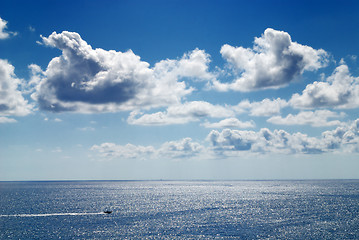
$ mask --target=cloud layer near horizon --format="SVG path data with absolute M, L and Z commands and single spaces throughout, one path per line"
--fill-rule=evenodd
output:
M 136 146 L 131 144 L 123 145 L 117 145 L 113 143 L 104 143 L 99 145 L 95 145 L 90 149 L 104 159 L 119 159 L 142 158 L 147 159 L 155 157 L 164 157 L 169 159 L 182 158 L 190 158 L 194 157 L 199 159 L 212 157 L 218 155 L 225 157 L 235 157 L 245 152 L 256 154 L 314 154 L 331 153 L 340 151 L 344 152 L 359 153 L 359 118 L 350 123 L 343 124 L 335 129 L 323 132 L 321 137 L 311 137 L 305 134 L 299 132 L 291 134 L 283 130 L 276 130 L 272 131 L 266 128 L 262 128 L 258 131 L 245 131 L 229 129 L 225 129 L 221 131 L 213 130 L 206 136 L 206 141 L 210 143 L 209 148 L 188 138 L 177 141 L 167 142 L 157 149 L 152 146 Z
M 138 146 L 130 144 L 122 145 L 117 145 L 113 143 L 103 143 L 99 145 L 92 145 L 91 150 L 99 155 L 103 159 L 135 159 L 133 158 L 146 160 L 152 158 L 159 157 L 163 157 L 171 159 L 184 158 L 189 158 L 194 157 L 202 153 L 205 148 L 200 144 L 198 142 L 194 142 L 191 138 L 185 138 L 178 141 L 171 141 L 163 143 L 158 149 L 152 146 Z

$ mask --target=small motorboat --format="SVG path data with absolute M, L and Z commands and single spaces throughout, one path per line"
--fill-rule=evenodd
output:
M 107 214 L 111 214 L 113 212 L 110 210 L 105 210 L 104 213 Z

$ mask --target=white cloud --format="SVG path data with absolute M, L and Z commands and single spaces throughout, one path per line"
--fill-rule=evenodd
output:
M 221 131 L 213 130 L 209 133 L 206 139 L 210 144 L 209 148 L 199 143 L 194 141 L 190 138 L 186 138 L 176 141 L 165 142 L 158 148 L 151 146 L 144 146 L 128 144 L 124 145 L 117 145 L 113 143 L 105 143 L 91 147 L 92 151 L 98 153 L 98 157 L 102 159 L 174 159 L 183 158 L 187 159 L 191 158 L 202 159 L 212 158 L 214 154 L 225 156 L 237 156 L 242 153 L 248 153 L 265 154 L 269 153 L 282 154 L 318 154 L 332 152 L 355 152 L 359 153 L 359 118 L 350 123 L 343 123 L 335 129 L 330 131 L 326 131 L 319 137 L 311 137 L 305 134 L 299 132 L 291 134 L 283 130 L 276 130 L 272 131 L 264 127 L 258 131 L 249 131 L 225 129 Z
M 335 70 L 332 75 L 327 78 L 326 81 L 316 81 L 311 84 L 308 84 L 301 94 L 294 94 L 290 100 L 291 105 L 296 108 L 310 108 L 325 107 L 346 108 L 346 109 L 359 107 L 359 78 L 351 76 L 347 65 L 339 65 Z
M 95 128 L 91 127 L 85 127 L 81 128 L 77 128 L 81 131 L 95 131 Z
M 215 77 L 214 75 L 208 71 L 208 66 L 210 62 L 210 55 L 206 53 L 202 50 L 196 49 L 191 52 L 184 54 L 181 59 L 174 60 L 166 59 L 168 60 L 163 60 L 155 64 L 154 71 L 155 69 L 155 75 L 157 75 L 157 78 L 162 78 L 165 74 L 168 78 L 168 76 L 172 76 L 172 78 L 177 78 L 178 76 L 182 77 L 186 77 L 193 78 L 201 80 L 209 80 Z
M 201 101 L 193 101 L 191 102 L 186 102 L 182 104 L 175 105 L 169 106 L 165 112 L 159 112 L 151 114 L 144 114 L 139 117 L 136 117 L 141 114 L 137 112 L 132 112 L 127 120 L 129 124 L 146 125 L 163 125 L 178 124 L 182 124 L 190 122 L 197 121 L 201 118 L 208 117 L 218 118 L 225 117 L 233 116 L 234 112 L 228 108 L 218 105 L 213 105 L 207 102 Z
M 99 153 L 99 157 L 105 159 L 137 159 L 143 159 L 158 158 L 158 157 L 174 159 L 183 158 L 190 158 L 196 156 L 201 153 L 205 149 L 199 143 L 193 142 L 191 138 L 185 138 L 178 141 L 174 141 L 166 142 L 156 149 L 152 146 L 143 146 L 130 144 L 122 145 L 117 145 L 113 143 L 103 143 L 100 145 L 95 145 L 91 147 L 91 150 Z
M 232 151 L 237 152 L 245 151 L 257 153 L 283 153 L 287 154 L 294 153 L 318 153 L 322 152 L 322 147 L 321 143 L 318 139 L 310 137 L 304 134 L 300 133 L 289 134 L 283 130 L 274 130 L 273 132 L 263 127 L 259 132 L 249 131 L 244 131 L 225 129 L 221 132 L 214 130 L 211 131 L 207 138 L 210 142 L 214 150 L 219 153 L 232 152 Z
M 307 135 L 299 132 L 291 134 L 283 130 L 277 130 L 271 131 L 265 128 L 260 129 L 258 132 L 252 131 L 244 131 L 225 129 L 222 131 L 213 130 L 208 134 L 207 139 L 211 144 L 213 151 L 217 152 L 217 154 L 226 154 L 230 155 L 236 152 L 269 153 L 300 154 L 315 154 L 338 151 L 351 152 L 359 152 L 359 119 L 357 119 L 351 123 L 346 124 L 342 123 L 340 127 L 338 127 L 334 130 L 323 132 L 322 137 L 310 137 Z
M 218 122 L 212 123 L 208 122 L 208 121 L 203 124 L 204 127 L 209 128 L 251 128 L 255 127 L 255 123 L 253 121 L 249 121 L 243 122 L 241 121 L 236 118 L 226 118 L 228 119 L 224 119 Z
M 319 127 L 328 126 L 339 125 L 342 123 L 338 120 L 336 120 L 328 121 L 328 118 L 335 118 L 342 117 L 346 114 L 343 113 L 339 114 L 338 113 L 327 110 L 317 110 L 313 112 L 311 111 L 303 111 L 299 113 L 296 115 L 288 114 L 284 119 L 280 116 L 273 116 L 266 121 L 274 124 L 285 125 L 310 125 L 314 127 Z
M 177 60 L 164 60 L 157 63 L 151 69 L 148 63 L 143 61 L 130 50 L 126 52 L 107 51 L 99 48 L 94 49 L 83 40 L 79 34 L 65 31 L 59 34 L 54 32 L 48 37 L 42 37 L 44 45 L 58 48 L 62 51 L 62 55 L 51 60 L 45 72 L 41 72 L 37 69 L 33 82 L 40 81 L 33 96 L 39 103 L 41 109 L 57 112 L 63 111 L 86 112 L 109 112 L 166 106 L 180 103 L 183 97 L 192 92 L 192 88 L 187 87 L 182 78 L 209 79 L 213 76 L 208 72 L 209 56 L 204 51 L 196 49 Z
M 198 119 L 194 119 L 190 117 L 169 116 L 166 112 L 158 112 L 150 114 L 146 114 L 140 115 L 143 113 L 139 112 L 131 112 L 131 113 L 127 120 L 128 123 L 134 125 L 167 125 L 180 124 L 184 124 L 192 121 L 196 121 Z
M 344 124 L 341 126 L 333 130 L 323 132 L 322 136 L 322 140 L 327 148 L 327 149 L 331 150 L 335 150 L 339 151 L 341 149 L 346 152 L 359 152 L 359 118 L 358 118 L 350 124 Z
M 15 32 L 6 31 L 7 27 L 7 24 L 8 22 L 0 17 L 0 39 L 6 39 L 10 37 L 10 36 L 14 36 L 18 34 Z
M 195 101 L 169 106 L 166 111 L 163 111 L 150 114 L 146 114 L 136 111 L 132 112 L 127 120 L 128 124 L 141 125 L 160 125 L 183 124 L 190 122 L 198 121 L 204 118 L 228 118 L 216 123 L 211 123 L 207 122 L 202 125 L 206 127 L 221 128 L 229 127 L 248 128 L 256 126 L 253 121 L 242 122 L 233 117 L 237 114 L 241 114 L 247 112 L 252 116 L 271 116 L 280 113 L 281 109 L 289 105 L 285 100 L 279 98 L 274 100 L 266 99 L 259 102 L 251 102 L 247 100 L 243 100 L 237 106 L 232 106 L 224 105 L 226 106 L 214 105 L 204 101 Z
M 117 145 L 113 143 L 103 143 L 100 145 L 95 145 L 91 147 L 91 150 L 94 151 L 98 152 L 101 158 L 110 159 L 116 159 L 114 158 L 121 159 L 142 158 L 147 158 L 156 151 L 155 150 L 152 146 L 138 146 L 130 144 L 122 145 Z
M 244 100 L 242 101 L 237 105 L 233 107 L 233 110 L 239 114 L 241 114 L 248 111 L 251 116 L 270 116 L 275 115 L 280 113 L 282 108 L 287 107 L 288 105 L 287 101 L 284 100 L 279 98 L 271 100 L 267 98 L 259 102 L 251 102 L 248 100 Z
M 28 84 L 28 86 L 32 88 L 31 91 L 37 90 L 33 88 L 37 87 L 40 84 L 43 77 L 44 73 L 41 68 L 41 67 L 35 64 L 31 64 L 27 66 L 30 71 L 30 78 Z
M 249 91 L 270 88 L 278 88 L 286 85 L 298 77 L 305 71 L 313 71 L 325 66 L 328 61 L 328 54 L 322 49 L 316 50 L 310 47 L 292 41 L 289 33 L 268 28 L 261 37 L 255 38 L 253 48 L 234 47 L 226 44 L 221 49 L 221 53 L 224 59 L 230 63 L 234 71 L 238 74 L 238 78 L 231 83 L 222 83 L 218 81 L 213 81 L 213 87 L 221 91 L 233 90 L 238 91 Z
M 162 156 L 173 158 L 190 158 L 200 154 L 204 149 L 204 147 L 200 144 L 196 142 L 193 142 L 191 138 L 185 138 L 179 141 L 172 141 L 164 143 L 161 147 L 158 152 L 159 155 Z
M 6 117 L 1 117 L 0 115 L 0 124 L 3 123 L 13 123 L 17 122 L 15 119 Z
M 16 77 L 14 73 L 14 67 L 6 60 L 0 59 L 0 117 L 13 116 L 24 116 L 30 114 L 32 110 L 33 106 L 29 104 L 27 100 L 24 99 L 22 92 L 18 89 L 24 84 L 22 80 Z
M 51 121 L 59 123 L 64 121 L 63 120 L 59 118 L 50 119 L 47 117 L 46 116 L 43 120 L 47 122 L 50 121 Z

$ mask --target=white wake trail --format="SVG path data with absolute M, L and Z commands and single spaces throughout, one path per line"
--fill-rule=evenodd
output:
M 106 214 L 102 212 L 98 212 L 96 213 L 56 213 L 38 214 L 18 214 L 4 215 L 0 215 L 0 217 L 42 217 L 59 216 L 72 216 L 89 215 L 95 215 Z

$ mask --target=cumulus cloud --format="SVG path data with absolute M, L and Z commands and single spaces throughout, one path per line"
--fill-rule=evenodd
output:
M 19 88 L 24 84 L 22 79 L 17 78 L 14 72 L 14 67 L 6 60 L 0 59 L 0 116 L 4 120 L 1 122 L 14 122 L 14 119 L 8 118 L 5 121 L 5 117 L 10 116 L 24 116 L 30 114 L 32 110 L 33 106 L 29 104 L 27 100 L 23 96 L 21 91 Z
M 36 87 L 40 84 L 43 77 L 44 73 L 41 68 L 41 67 L 35 64 L 31 64 L 27 66 L 30 71 L 30 78 L 28 82 L 28 86 L 30 87 L 32 91 L 34 91 Z
M 11 32 L 6 30 L 7 28 L 7 24 L 8 22 L 0 17 L 0 39 L 6 39 L 10 37 L 10 36 L 14 36 L 18 34 L 15 32 Z
M 233 90 L 238 91 L 249 91 L 262 89 L 283 87 L 298 77 L 305 71 L 313 71 L 326 66 L 328 59 L 328 54 L 322 49 L 316 50 L 310 47 L 292 41 L 290 35 L 285 32 L 267 28 L 260 38 L 255 38 L 253 48 L 234 47 L 227 44 L 221 47 L 221 53 L 224 59 L 229 62 L 235 72 L 239 77 L 231 83 L 222 83 L 216 80 L 212 83 L 214 88 L 221 91 Z
M 273 132 L 263 127 L 259 132 L 251 131 L 244 131 L 225 129 L 221 132 L 214 130 L 211 131 L 207 138 L 210 142 L 214 150 L 219 153 L 237 151 L 248 151 L 258 153 L 287 153 L 285 154 L 294 153 L 318 153 L 322 152 L 321 142 L 317 139 L 313 138 L 301 133 L 290 134 L 283 130 L 274 130 Z
M 355 152 L 359 152 L 359 119 L 357 119 L 351 123 L 343 124 L 332 131 L 324 131 L 321 137 L 311 137 L 300 132 L 291 134 L 283 130 L 277 130 L 271 131 L 266 128 L 261 128 L 258 132 L 252 131 L 245 131 L 226 129 L 220 132 L 216 130 L 213 130 L 208 134 L 207 139 L 216 153 L 225 154 L 230 154 L 234 152 L 270 153 L 299 154 L 316 154 L 336 151 Z
M 193 91 L 182 79 L 186 78 L 201 79 L 209 79 L 212 75 L 208 72 L 209 56 L 202 50 L 196 49 L 186 54 L 182 58 L 175 60 L 164 60 L 157 63 L 151 69 L 148 63 L 143 61 L 130 50 L 126 52 L 108 51 L 98 48 L 94 49 L 82 39 L 78 33 L 64 31 L 59 34 L 55 32 L 48 37 L 42 37 L 42 44 L 60 49 L 62 51 L 62 55 L 51 60 L 45 72 L 37 71 L 34 82 L 40 78 L 40 82 L 37 86 L 37 91 L 32 97 L 38 101 L 41 109 L 56 112 L 64 111 L 85 112 L 109 112 L 166 106 L 180 103 L 182 98 Z
M 280 113 L 282 108 L 286 107 L 288 106 L 288 102 L 284 100 L 279 98 L 271 100 L 271 99 L 266 98 L 261 101 L 257 102 L 250 102 L 249 100 L 245 100 L 241 101 L 238 105 L 234 106 L 233 109 L 236 113 L 241 114 L 248 111 L 251 116 L 272 116 Z
M 341 108 L 346 109 L 359 107 L 359 78 L 351 76 L 347 65 L 343 64 L 335 69 L 332 75 L 327 78 L 326 81 L 316 81 L 311 84 L 308 84 L 301 94 L 294 94 L 290 100 L 291 105 L 296 108 L 306 108 L 329 107 Z
M 158 112 L 151 114 L 144 114 L 138 117 L 141 114 L 137 112 L 132 112 L 127 120 L 129 124 L 146 125 L 163 125 L 178 124 L 182 124 L 190 122 L 197 121 L 201 118 L 208 117 L 218 118 L 225 117 L 233 116 L 234 112 L 228 108 L 218 105 L 214 105 L 207 102 L 201 101 L 193 101 L 191 102 L 186 102 L 182 104 L 173 105 L 168 107 L 166 111 L 162 112 Z
M 202 145 L 194 141 L 190 138 L 185 138 L 178 141 L 170 141 L 163 144 L 157 149 L 152 146 L 144 146 L 128 144 L 124 145 L 117 145 L 113 143 L 103 143 L 100 145 L 95 145 L 91 147 L 92 151 L 99 153 L 100 158 L 109 159 L 133 159 L 133 158 L 146 160 L 146 159 L 162 157 L 163 158 L 177 159 L 180 158 L 190 158 L 196 156 L 201 153 L 205 149 Z
M 305 134 L 299 132 L 295 133 L 289 133 L 283 130 L 276 130 L 272 131 L 264 127 L 258 131 L 250 131 L 227 129 L 221 131 L 213 130 L 209 133 L 206 139 L 210 144 L 209 148 L 189 138 L 185 138 L 177 141 L 171 141 L 163 143 L 160 147 L 134 145 L 130 144 L 122 145 L 117 145 L 113 143 L 106 143 L 92 146 L 91 150 L 97 153 L 101 159 L 159 159 L 198 158 L 200 159 L 213 157 L 213 154 L 225 156 L 237 156 L 241 153 L 248 153 L 265 154 L 269 153 L 282 154 L 318 154 L 332 152 L 354 152 L 359 153 L 359 118 L 349 123 L 342 123 L 340 126 L 333 130 L 323 132 L 320 137 L 311 137 Z
M 182 58 L 174 60 L 169 59 L 163 60 L 155 64 L 154 71 L 155 69 L 155 74 L 158 78 L 162 78 L 163 75 L 166 75 L 167 77 L 172 76 L 172 78 L 185 77 L 192 78 L 200 80 L 209 80 L 215 77 L 214 75 L 208 71 L 208 66 L 210 62 L 210 55 L 203 50 L 196 49 L 191 52 L 184 54 Z
M 200 144 L 196 142 L 195 142 L 190 138 L 185 138 L 179 141 L 172 141 L 164 143 L 161 147 L 158 152 L 159 155 L 162 156 L 173 158 L 190 158 L 200 154 L 204 149 L 204 147 Z
M 243 122 L 239 120 L 236 118 L 226 118 L 228 119 L 224 119 L 218 122 L 212 123 L 208 122 L 208 121 L 203 124 L 204 127 L 209 128 L 251 128 L 255 127 L 255 123 L 252 121 L 247 121 Z
M 330 150 L 338 150 L 342 149 L 346 152 L 354 152 L 358 153 L 359 151 L 359 119 L 354 120 L 351 124 L 344 124 L 340 126 L 333 130 L 323 132 L 322 136 L 322 140 L 326 147 Z
M 274 124 L 285 125 L 310 125 L 314 127 L 332 126 L 341 124 L 340 120 L 336 120 L 328 121 L 328 118 L 335 118 L 342 117 L 346 114 L 343 113 L 339 114 L 338 113 L 327 110 L 318 110 L 313 112 L 311 111 L 303 111 L 301 112 L 296 115 L 288 114 L 284 119 L 280 116 L 273 116 L 266 121 Z

